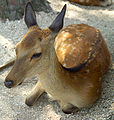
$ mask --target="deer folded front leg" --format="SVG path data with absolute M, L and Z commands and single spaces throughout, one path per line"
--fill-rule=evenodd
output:
M 27 97 L 25 101 L 25 102 L 28 106 L 32 106 L 37 100 L 44 92 L 44 89 L 42 89 L 40 82 L 37 82 L 37 83 L 33 89 L 32 90 L 32 91 Z

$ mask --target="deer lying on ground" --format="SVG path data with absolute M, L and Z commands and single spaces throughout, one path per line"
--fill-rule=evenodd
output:
M 68 1 L 74 2 L 78 4 L 90 6 L 108 6 L 112 4 L 112 0 L 70 0 Z
M 107 70 L 109 66 L 110 62 L 110 55 L 106 44 L 99 30 L 85 24 L 79 24 L 69 25 L 62 29 L 63 25 L 63 21 L 66 9 L 66 4 L 62 10 L 53 22 L 48 28 L 42 30 L 37 24 L 36 19 L 35 13 L 30 2 L 28 2 L 25 8 L 25 22 L 28 28 L 28 31 L 20 42 L 16 45 L 15 49 L 16 53 L 16 59 L 13 67 L 7 76 L 4 83 L 6 87 L 11 88 L 18 85 L 23 82 L 26 77 L 31 77 L 37 75 L 39 80 L 33 89 L 31 93 L 27 97 L 25 103 L 30 106 L 34 104 L 39 97 L 41 95 L 45 92 L 51 95 L 54 99 L 58 101 L 64 113 L 71 113 L 78 108 L 86 107 L 94 104 L 99 97 L 101 92 L 101 88 L 102 78 L 104 74 Z

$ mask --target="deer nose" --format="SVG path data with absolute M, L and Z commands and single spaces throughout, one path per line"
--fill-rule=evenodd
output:
M 13 81 L 12 80 L 8 80 L 4 82 L 5 86 L 8 88 L 12 88 L 13 84 Z

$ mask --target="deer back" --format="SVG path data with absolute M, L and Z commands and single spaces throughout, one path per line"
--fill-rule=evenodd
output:
M 94 6 L 107 6 L 112 4 L 112 0 L 69 0 L 69 1 L 77 3 L 82 5 L 86 5 L 89 6 L 87 5 Z

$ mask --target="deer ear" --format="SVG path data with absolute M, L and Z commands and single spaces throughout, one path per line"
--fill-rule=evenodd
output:
M 28 2 L 25 7 L 25 12 L 24 19 L 26 24 L 28 28 L 34 25 L 37 25 L 35 12 L 34 12 L 31 2 Z
M 66 10 L 66 3 L 63 8 L 59 14 L 55 19 L 51 25 L 50 25 L 49 29 L 52 31 L 57 33 L 58 32 L 62 29 L 64 21 L 64 18 Z

